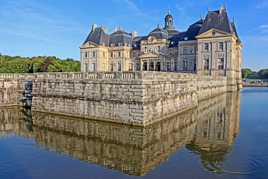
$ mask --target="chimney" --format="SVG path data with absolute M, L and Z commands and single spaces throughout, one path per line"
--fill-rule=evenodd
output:
M 98 27 L 97 26 L 96 24 L 93 24 L 91 30 L 92 31 L 96 31 L 94 30 Z
M 101 25 L 101 29 L 106 33 L 108 32 L 107 28 L 106 28 L 102 26 Z
M 133 40 L 136 36 L 137 38 L 137 31 L 136 33 L 135 31 L 131 33 L 132 38 Z
M 226 8 L 223 4 L 220 8 L 220 13 L 223 14 L 221 13 L 226 12 Z
M 119 30 L 118 27 L 115 27 L 114 32 L 117 32 Z

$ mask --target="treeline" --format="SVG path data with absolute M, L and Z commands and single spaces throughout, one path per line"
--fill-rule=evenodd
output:
M 65 60 L 52 56 L 47 56 L 27 57 L 0 55 L 0 73 L 27 73 L 48 72 L 80 72 L 80 62 L 73 59 L 63 59 Z
M 242 69 L 242 76 L 243 78 L 252 79 L 268 79 L 268 69 L 262 69 L 256 72 L 257 71 L 252 71 L 251 69 L 247 68 L 246 69 Z

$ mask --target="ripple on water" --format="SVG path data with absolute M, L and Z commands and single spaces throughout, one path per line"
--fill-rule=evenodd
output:
M 250 157 L 246 160 L 240 161 L 238 168 L 246 168 L 244 169 L 240 169 L 224 168 L 223 171 L 224 173 L 236 175 L 251 175 L 265 168 L 265 161 L 264 157 L 254 156 L 248 156 Z M 267 155 L 266 157 L 268 157 Z

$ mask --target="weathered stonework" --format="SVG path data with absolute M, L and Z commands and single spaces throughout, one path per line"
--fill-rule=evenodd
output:
M 197 106 L 200 101 L 216 96 L 223 93 L 227 92 L 227 82 L 226 77 L 201 76 L 196 74 L 178 73 L 152 72 L 124 72 L 110 73 L 47 73 L 20 75 L 12 75 L 4 74 L 0 75 L 0 79 L 4 81 L 9 81 L 9 83 L 3 83 L 10 88 L 2 88 L 2 93 L 9 93 L 17 89 L 14 94 L 15 101 L 12 96 L 8 100 L 4 98 L 7 105 L 13 100 L 15 105 L 20 104 L 20 99 L 23 93 L 22 89 L 26 80 L 32 80 L 33 84 L 33 89 L 32 93 L 33 97 L 32 106 L 33 110 L 38 111 L 54 113 L 72 116 L 116 122 L 144 126 L 174 115 Z

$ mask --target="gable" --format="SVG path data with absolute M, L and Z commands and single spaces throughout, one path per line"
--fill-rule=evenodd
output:
M 79 48 L 93 48 L 98 47 L 98 45 L 94 43 L 90 42 L 88 42 L 84 44 Z
M 229 33 L 228 33 L 215 29 L 211 29 L 195 37 L 198 39 L 203 38 L 211 38 L 224 37 L 233 35 Z

